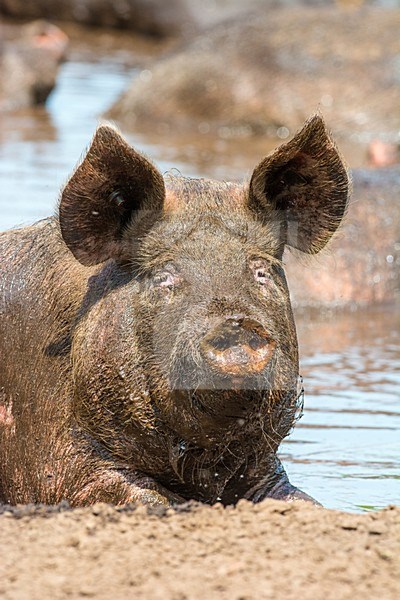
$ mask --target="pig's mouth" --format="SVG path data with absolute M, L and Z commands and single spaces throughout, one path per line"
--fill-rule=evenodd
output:
M 238 419 L 247 419 L 250 415 L 260 411 L 262 405 L 270 394 L 274 386 L 273 381 L 273 374 L 272 370 L 262 374 L 230 375 L 208 371 L 197 373 L 198 378 L 195 385 L 186 385 L 194 382 L 180 382 L 185 385 L 175 387 L 170 391 L 175 399 L 179 398 L 179 403 L 184 410 L 190 412 L 194 418 L 202 419 L 206 414 L 209 419 L 217 421 L 221 424 L 223 420 Z
M 265 398 L 265 394 L 261 393 L 256 394 L 252 393 L 236 393 L 231 391 L 207 392 L 203 394 L 197 392 L 190 394 L 190 401 L 192 406 L 195 410 L 200 412 L 219 422 L 224 421 L 228 427 L 233 420 L 237 420 L 239 425 L 243 425 L 254 413 L 259 412 L 263 403 Z
M 186 439 L 199 446 L 206 448 L 220 442 L 224 438 L 239 431 L 244 432 L 246 425 L 251 422 L 253 415 L 262 413 L 262 406 L 265 401 L 265 393 L 242 393 L 223 390 L 175 390 L 172 394 L 172 402 L 176 410 L 173 415 L 166 416 L 171 427 Z

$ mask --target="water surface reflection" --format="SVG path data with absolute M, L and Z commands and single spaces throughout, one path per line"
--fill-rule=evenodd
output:
M 394 309 L 382 310 L 330 317 L 329 321 L 302 315 L 298 320 L 302 370 L 306 388 L 305 413 L 289 440 L 282 447 L 282 455 L 292 479 L 327 506 L 340 509 L 355 510 L 365 507 L 378 507 L 400 502 L 400 313 Z

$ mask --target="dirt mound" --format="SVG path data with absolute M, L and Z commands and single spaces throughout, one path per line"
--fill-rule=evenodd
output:
M 172 599 L 176 600 L 214 598 L 221 600 L 264 598 L 344 600 L 371 599 L 389 600 L 400 598 L 400 507 L 389 507 L 379 512 L 360 515 L 336 512 L 301 504 L 289 504 L 268 500 L 256 506 L 242 500 L 235 508 L 189 505 L 179 509 L 117 508 L 101 504 L 89 508 L 70 510 L 63 507 L 57 509 L 33 508 L 6 509 L 0 517 L 0 596 L 6 600 L 24 599 L 37 600 L 89 597 L 101 599 Z

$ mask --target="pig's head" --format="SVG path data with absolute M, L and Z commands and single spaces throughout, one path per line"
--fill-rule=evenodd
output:
M 292 425 L 297 406 L 298 359 L 297 340 L 282 259 L 285 245 L 309 254 L 319 253 L 337 229 L 347 206 L 348 175 L 321 118 L 315 115 L 293 139 L 265 158 L 255 169 L 249 183 L 242 185 L 176 177 L 163 177 L 149 161 L 130 147 L 112 127 L 99 126 L 89 151 L 63 191 L 60 207 L 60 224 L 64 241 L 78 260 L 86 266 L 109 261 L 91 280 L 87 302 L 74 336 L 73 359 L 79 408 L 92 431 L 104 438 L 112 423 L 126 432 L 135 425 L 156 429 L 166 426 L 179 437 L 202 446 L 220 441 L 225 436 L 248 432 L 247 424 L 261 423 L 261 429 L 268 428 L 272 446 L 277 447 Z M 107 407 L 107 424 L 99 425 L 99 411 Z

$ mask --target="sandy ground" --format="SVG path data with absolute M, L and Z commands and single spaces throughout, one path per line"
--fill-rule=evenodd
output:
M 85 597 L 103 599 L 171 599 L 175 600 L 198 599 L 245 600 L 271 598 L 275 600 L 285 599 L 386 600 L 400 598 L 400 507 L 389 507 L 381 511 L 362 515 L 337 512 L 306 505 L 267 501 L 255 506 L 242 500 L 235 509 L 192 505 L 178 509 L 117 508 L 99 504 L 89 508 L 70 510 L 32 508 L 0 509 L 0 597 L 6 599 L 47 600 Z

